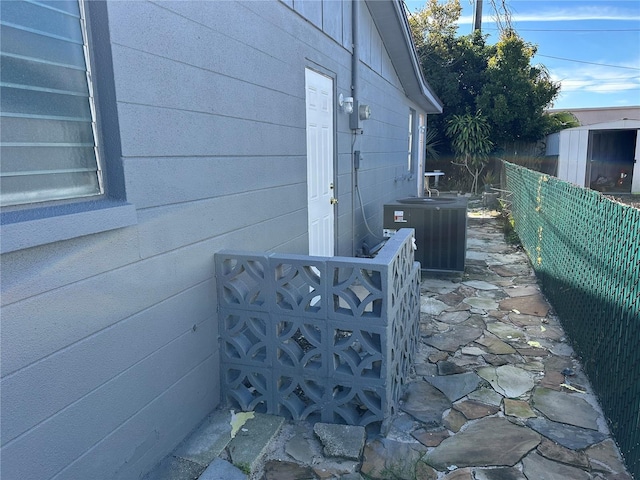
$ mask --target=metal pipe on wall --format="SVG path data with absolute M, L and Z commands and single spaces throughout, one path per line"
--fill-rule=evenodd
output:
M 352 48 L 351 71 L 351 95 L 354 101 L 353 104 L 354 108 L 349 118 L 350 128 L 352 128 L 354 114 L 357 116 L 357 107 L 359 72 L 358 73 L 359 56 L 358 37 L 359 11 L 358 4 L 359 0 L 352 0 Z M 356 203 L 357 173 L 355 169 L 354 158 L 354 149 L 357 133 L 355 130 L 353 133 L 354 137 L 351 143 L 351 173 L 352 187 L 351 191 L 352 197 L 351 201 L 352 213 L 351 217 L 352 227 L 352 255 L 356 256 L 356 243 L 355 232 L 356 224 L 355 219 Z

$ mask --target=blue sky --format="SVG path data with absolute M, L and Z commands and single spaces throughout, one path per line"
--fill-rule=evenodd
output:
M 549 71 L 553 80 L 561 82 L 560 94 L 553 106 L 560 109 L 621 106 L 640 106 L 640 0 L 598 1 L 567 0 L 543 1 L 506 0 L 512 14 L 512 25 L 524 40 L 538 46 L 538 51 L 532 62 L 545 65 Z M 484 0 L 483 32 L 490 35 L 489 43 L 497 41 L 498 33 L 492 17 L 493 13 L 490 0 Z M 466 35 L 472 31 L 473 5 L 471 0 L 460 0 L 463 9 L 458 35 Z M 426 2 L 418 0 L 404 0 L 410 12 L 422 7 Z

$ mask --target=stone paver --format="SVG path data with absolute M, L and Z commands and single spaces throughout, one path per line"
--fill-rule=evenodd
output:
M 526 425 L 559 444 L 574 450 L 580 450 L 602 441 L 608 436 L 605 433 L 552 421 L 538 417 L 527 421 Z
M 588 470 L 590 465 L 588 457 L 584 452 L 571 450 L 560 445 L 548 439 L 544 438 L 537 449 L 538 453 L 547 458 L 564 464 L 571 465 L 587 470 Z
M 526 296 L 518 297 L 513 297 L 500 302 L 500 307 L 502 310 L 511 311 L 527 314 L 536 315 L 544 317 L 548 314 L 549 306 L 541 294 Z
M 523 459 L 523 472 L 527 478 L 531 479 L 550 480 L 588 480 L 592 478 L 587 472 L 578 468 L 566 465 L 547 459 L 535 452 Z
M 617 474 L 625 471 L 625 467 L 621 459 L 616 446 L 612 439 L 607 439 L 607 440 L 588 448 L 585 453 L 589 460 L 592 469 L 608 473 Z
M 524 401 L 516 400 L 505 398 L 504 401 L 504 411 L 505 415 L 510 416 L 521 418 L 535 418 L 536 414 L 530 406 L 528 402 Z
M 486 334 L 481 338 L 476 340 L 476 342 L 485 347 L 489 353 L 497 355 L 503 355 L 507 354 L 516 353 L 515 349 L 495 336 L 490 334 Z
M 464 400 L 464 401 L 454 404 L 453 408 L 460 412 L 469 420 L 476 419 L 494 414 L 501 410 L 499 407 L 494 405 L 490 405 L 473 400 Z
M 474 469 L 475 480 L 528 480 L 517 468 L 511 467 L 496 467 L 498 468 L 484 469 Z
M 473 341 L 482 335 L 482 331 L 481 329 L 464 325 L 453 325 L 445 332 L 433 335 L 423 339 L 426 344 L 447 352 L 454 352 L 462 346 L 467 344 Z
M 254 471 L 263 454 L 264 450 L 270 441 L 279 431 L 284 421 L 284 417 L 256 413 L 253 417 L 246 421 L 231 441 L 227 447 L 232 463 L 243 471 L 248 472 Z
M 425 455 L 424 461 L 440 471 L 446 471 L 452 467 L 479 466 L 513 466 L 540 443 L 542 437 L 530 429 L 516 425 L 503 418 L 482 418 L 456 435 L 450 437 Z
M 366 433 L 364 427 L 321 423 L 316 423 L 314 427 L 314 431 L 321 441 L 324 447 L 325 455 L 332 457 L 339 457 L 358 460 L 359 459 L 366 440 Z
M 591 405 L 577 394 L 560 392 L 545 388 L 539 387 L 534 390 L 532 401 L 533 406 L 551 420 L 590 429 L 597 430 L 598 426 L 597 422 L 598 414 Z
M 199 480 L 247 480 L 247 475 L 230 463 L 220 458 L 215 458 L 209 465 L 205 471 L 200 475 Z
M 414 444 L 409 444 L 395 441 L 384 438 L 374 440 L 368 443 L 365 447 L 361 472 L 370 478 L 380 480 L 387 480 L 390 478 L 397 478 L 409 480 L 415 478 L 415 473 L 416 465 L 424 453 L 424 446 L 418 442 Z
M 534 376 L 526 370 L 512 365 L 504 365 L 499 367 L 485 367 L 478 369 L 478 375 L 488 381 L 496 391 L 505 397 L 510 398 L 516 398 L 526 393 L 532 389 L 534 385 Z
M 467 372 L 466 373 L 438 376 L 424 377 L 424 379 L 443 393 L 444 393 L 451 402 L 455 402 L 463 397 L 476 390 L 481 380 L 479 376 L 473 372 Z
M 401 405 L 401 409 L 415 418 L 430 427 L 439 427 L 442 423 L 442 416 L 445 410 L 451 407 L 451 401 L 439 390 L 430 384 L 424 381 L 417 381 L 408 385 L 404 401 Z
M 231 420 L 232 416 L 231 412 L 218 410 L 208 417 L 200 426 L 197 431 L 181 444 L 174 452 L 174 456 L 179 457 L 206 466 L 210 464 L 213 459 L 217 458 L 226 447 L 231 439 Z

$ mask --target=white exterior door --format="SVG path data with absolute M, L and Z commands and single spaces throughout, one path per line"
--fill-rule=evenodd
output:
M 333 79 L 306 68 L 305 73 L 306 99 L 307 172 L 309 254 L 319 256 L 334 256 L 334 211 L 336 202 L 334 198 L 334 136 L 333 113 Z

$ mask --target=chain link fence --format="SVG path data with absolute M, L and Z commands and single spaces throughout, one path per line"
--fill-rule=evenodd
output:
M 545 294 L 555 309 L 574 348 L 580 357 L 630 471 L 635 478 L 640 478 L 640 210 L 611 200 L 594 191 L 576 186 L 547 175 L 504 162 L 505 200 L 513 218 L 515 228 L 535 270 Z

